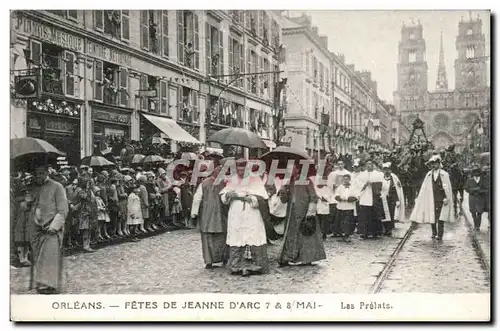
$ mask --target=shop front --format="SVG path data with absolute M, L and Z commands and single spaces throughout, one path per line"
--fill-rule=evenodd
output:
M 131 116 L 132 112 L 128 110 L 115 110 L 105 106 L 94 104 L 92 111 L 93 139 L 94 153 L 96 153 L 111 148 L 116 150 L 116 145 L 123 145 L 123 143 L 129 141 L 130 139 Z
M 33 101 L 28 104 L 27 121 L 27 136 L 46 140 L 60 150 L 66 153 L 66 159 L 70 165 L 78 165 L 80 161 L 80 157 L 81 153 L 80 148 L 80 105 L 70 105 L 65 101 L 60 102 L 59 105 L 64 105 L 64 109 L 62 106 L 55 106 L 52 100 L 48 99 L 44 101 Z

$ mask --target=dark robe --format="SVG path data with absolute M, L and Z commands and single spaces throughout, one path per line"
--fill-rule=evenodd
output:
M 292 185 L 289 188 L 289 194 L 284 237 L 279 258 L 279 264 L 285 264 L 289 262 L 296 263 L 300 262 L 305 264 L 321 260 L 326 259 L 326 255 L 322 238 L 321 225 L 316 217 L 314 234 L 307 236 L 303 235 L 299 229 L 301 223 L 306 217 L 310 203 L 317 203 L 317 198 L 314 188 L 310 185 Z
M 480 180 L 477 184 L 473 177 L 469 178 L 466 183 L 465 188 L 469 195 L 469 208 L 471 213 L 479 213 L 481 214 L 488 211 L 488 202 L 489 198 L 488 191 L 488 182 L 484 176 L 480 176 Z
M 210 177 L 201 182 L 202 196 L 198 213 L 201 236 L 203 257 L 205 264 L 219 263 L 225 261 L 226 251 L 227 219 L 227 214 L 223 210 L 223 205 L 220 199 L 220 192 L 224 187 L 224 183 L 214 185 L 215 178 Z
M 33 261 L 31 271 L 30 288 L 37 286 L 44 286 L 52 288 L 60 293 L 62 282 L 62 269 L 63 255 L 62 248 L 64 229 L 64 225 L 68 211 L 68 203 L 64 187 L 60 184 L 48 178 L 47 180 L 41 187 L 37 187 L 34 191 L 35 199 L 30 214 L 30 224 L 32 255 Z M 35 215 L 38 208 L 38 217 Z M 50 234 L 49 230 L 56 231 Z

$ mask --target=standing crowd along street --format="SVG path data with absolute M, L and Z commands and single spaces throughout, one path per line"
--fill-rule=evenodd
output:
M 31 160 L 31 172 L 19 172 L 11 174 L 11 223 L 17 264 L 31 268 L 31 287 L 41 294 L 61 293 L 63 249 L 79 249 L 91 254 L 100 244 L 116 240 L 140 241 L 146 234 L 154 234 L 166 229 L 198 229 L 201 234 L 201 249 L 205 267 L 211 269 L 222 263 L 231 274 L 245 276 L 270 272 L 270 261 L 277 261 L 279 267 L 306 265 L 326 259 L 324 244 L 332 237 L 349 244 L 356 235 L 363 241 L 389 237 L 398 222 L 410 221 L 428 225 L 433 240 L 442 241 L 447 224 L 457 219 L 464 189 L 469 193 L 470 207 L 476 230 L 481 226 L 481 214 L 489 209 L 489 168 L 476 166 L 465 170 L 460 155 L 454 152 L 453 146 L 442 152 L 435 152 L 431 144 L 384 152 L 359 146 L 356 156 L 328 154 L 324 168 L 311 165 L 307 172 L 307 185 L 299 185 L 303 164 L 296 161 L 290 177 L 279 173 L 273 180 L 269 180 L 269 169 L 261 176 L 250 176 L 247 168 L 252 166 L 248 160 L 204 152 L 191 159 L 188 166 L 176 166 L 170 179 L 165 161 L 149 164 L 98 166 L 64 166 L 57 170 L 48 164 L 45 158 Z M 209 176 L 191 181 L 197 160 L 213 161 L 214 169 Z M 267 245 L 281 244 L 278 257 L 268 257 Z M 291 150 L 285 160 L 298 160 Z M 216 180 L 223 174 L 225 180 Z

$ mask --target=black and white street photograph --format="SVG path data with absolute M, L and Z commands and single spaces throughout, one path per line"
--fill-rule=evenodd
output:
M 485 10 L 133 10 L 10 10 L 10 295 L 56 295 L 293 294 L 327 294 L 490 294 L 491 181 L 491 12 Z

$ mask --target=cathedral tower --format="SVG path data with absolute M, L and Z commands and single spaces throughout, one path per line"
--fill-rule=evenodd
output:
M 456 48 L 458 53 L 458 57 L 455 61 L 455 88 L 460 91 L 471 91 L 484 89 L 487 85 L 487 58 L 485 52 L 485 37 L 482 31 L 482 21 L 478 18 L 474 19 L 470 16 L 468 21 L 463 21 L 459 22 L 459 27 L 458 36 L 456 40 Z
M 409 26 L 403 25 L 401 29 L 401 40 L 399 43 L 399 58 L 397 68 L 398 75 L 397 90 L 394 94 L 396 106 L 399 112 L 422 110 L 425 106 L 424 96 L 427 92 L 428 76 L 428 68 L 425 55 L 426 49 L 426 45 L 423 36 L 423 28 L 419 21 Z

